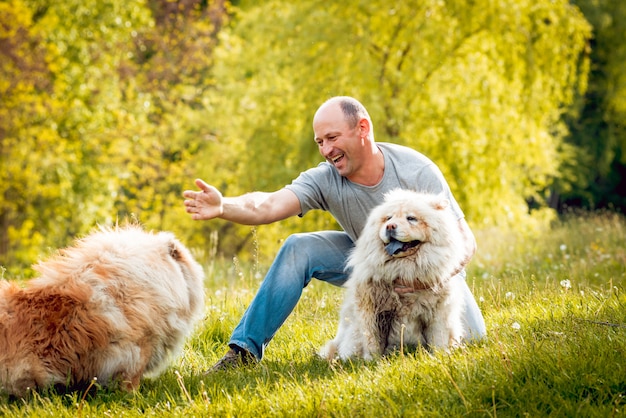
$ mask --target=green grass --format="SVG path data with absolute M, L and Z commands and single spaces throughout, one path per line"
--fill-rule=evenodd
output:
M 489 231 L 478 232 L 479 251 L 468 270 L 468 281 L 484 313 L 489 335 L 486 341 L 451 352 L 430 354 L 422 350 L 394 355 L 375 362 L 328 363 L 314 357 L 314 351 L 335 334 L 341 290 L 316 281 L 306 288 L 301 302 L 269 346 L 263 362 L 255 368 L 201 376 L 224 352 L 228 336 L 256 291 L 264 267 L 208 263 L 206 319 L 186 347 L 185 353 L 159 378 L 144 381 L 138 391 L 130 394 L 101 388 L 88 397 L 81 393 L 60 395 L 53 392 L 36 394 L 27 400 L 0 399 L 0 415 L 14 417 L 165 416 L 317 416 L 321 417 L 436 416 L 626 416 L 626 299 L 624 286 L 626 275 L 626 219 L 607 213 L 570 217 L 544 233 L 518 234 Z

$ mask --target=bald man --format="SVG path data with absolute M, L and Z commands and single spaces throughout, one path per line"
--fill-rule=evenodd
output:
M 475 240 L 461 210 L 441 172 L 431 160 L 413 149 L 394 144 L 375 142 L 372 121 L 365 107 L 353 97 L 340 96 L 331 98 L 320 106 L 313 119 L 314 139 L 325 162 L 303 172 L 290 184 L 275 192 L 254 192 L 235 197 L 225 197 L 214 187 L 201 180 L 195 180 L 199 190 L 183 192 L 185 208 L 195 221 L 219 218 L 246 225 L 268 224 L 294 216 L 304 216 L 309 210 L 318 209 L 329 211 L 341 226 L 342 231 L 323 231 L 294 234 L 286 239 L 265 277 L 256 295 L 232 334 L 227 352 L 208 372 L 253 364 L 261 360 L 268 344 L 299 301 L 303 288 L 314 278 L 340 287 L 348 279 L 350 272 L 346 268 L 347 257 L 364 226 L 370 210 L 382 202 L 384 194 L 393 189 L 400 188 L 446 195 L 456 216 L 465 241 L 467 264 L 477 249 Z M 481 339 L 487 334 L 482 314 L 465 280 L 465 270 L 461 271 L 452 278 L 465 297 L 465 340 Z M 412 288 L 395 288 L 398 293 L 413 292 Z

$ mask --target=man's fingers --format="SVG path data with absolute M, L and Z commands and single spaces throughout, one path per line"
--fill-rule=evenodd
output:
M 188 190 L 183 192 L 183 196 L 187 199 L 183 202 L 187 213 L 191 214 L 191 218 L 194 220 L 201 220 L 212 219 L 219 216 L 218 211 L 222 196 L 217 189 L 200 179 L 196 179 L 195 182 L 196 186 L 201 190 L 195 191 Z
M 195 182 L 195 183 L 199 189 L 200 188 L 203 191 L 207 192 L 210 191 L 211 188 L 207 183 L 200 179 L 196 179 Z
M 211 191 L 211 187 L 207 183 L 200 179 L 195 179 L 195 183 L 201 191 L 200 192 L 189 190 L 184 191 L 183 193 L 183 197 L 184 197 L 191 200 L 195 200 L 198 195 L 199 194 L 203 192 L 207 192 Z M 188 204 L 187 201 L 185 201 L 185 204 Z

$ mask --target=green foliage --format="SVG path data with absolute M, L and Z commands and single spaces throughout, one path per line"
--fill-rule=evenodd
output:
M 310 1 L 290 3 L 271 1 L 248 6 L 230 31 L 223 32 L 214 74 L 224 94 L 215 108 L 220 140 L 230 148 L 232 180 L 216 185 L 226 193 L 234 194 L 253 189 L 278 188 L 321 159 L 311 141 L 311 120 L 316 107 L 329 96 L 345 94 L 358 97 L 368 108 L 373 119 L 377 140 L 403 143 L 422 151 L 440 165 L 469 219 L 477 228 L 489 225 L 526 225 L 530 222 L 526 200 L 547 186 L 558 173 L 564 127 L 560 120 L 579 91 L 584 91 L 588 64 L 585 49 L 591 29 L 579 11 L 566 1 L 546 2 L 500 0 L 491 2 L 439 1 L 393 3 L 374 1 L 347 4 Z M 264 228 L 260 236 L 268 235 L 271 243 L 291 229 L 282 225 Z M 310 215 L 295 226 L 309 229 L 329 221 Z M 537 218 L 541 222 L 551 217 L 542 213 Z
M 31 275 L 26 267 L 51 249 L 66 246 L 73 237 L 87 232 L 96 224 L 108 224 L 133 216 L 150 228 L 174 230 L 186 243 L 203 251 L 217 241 L 218 254 L 271 258 L 283 238 L 294 231 L 339 228 L 330 216 L 320 213 L 256 229 L 218 221 L 194 224 L 184 212 L 180 195 L 199 176 L 230 196 L 253 190 L 275 190 L 321 160 L 312 138 L 311 120 L 315 109 L 330 96 L 344 94 L 356 96 L 368 107 L 373 118 L 377 140 L 408 144 L 432 158 L 441 168 L 475 230 L 495 225 L 515 225 L 521 229 L 539 228 L 555 216 L 551 210 L 528 211 L 527 199 L 540 207 L 555 178 L 562 194 L 579 185 L 593 185 L 593 162 L 619 160 L 620 129 L 623 111 L 621 1 L 577 1 L 595 28 L 590 46 L 590 27 L 578 9 L 565 0 L 538 2 L 528 0 L 389 2 L 377 0 L 352 3 L 308 1 L 235 2 L 237 9 L 224 0 L 175 2 L 163 0 L 93 1 L 6 0 L 0 3 L 0 165 L 0 264 L 8 267 L 10 276 Z M 602 102 L 601 142 L 587 131 L 582 136 L 571 121 L 587 126 L 587 112 L 579 113 L 589 70 L 589 53 L 594 59 L 592 87 L 586 110 Z M 620 166 L 601 164 L 607 183 L 619 181 Z M 565 119 L 578 133 L 565 143 Z
M 560 205 L 565 205 L 589 208 L 611 208 L 626 211 L 626 198 L 622 190 L 626 177 L 626 125 L 624 121 L 626 117 L 626 77 L 623 70 L 626 59 L 626 3 L 618 0 L 578 0 L 573 2 L 579 6 L 593 27 L 593 37 L 591 41 L 591 57 L 594 64 L 589 74 L 589 88 L 586 94 L 580 98 L 580 113 L 568 119 L 572 134 L 567 139 L 568 144 L 574 145 L 578 155 L 564 162 L 561 171 L 567 173 L 561 181 L 557 181 L 553 188 Z
M 101 221 L 111 207 L 106 194 L 109 176 L 100 168 L 109 144 L 107 132 L 111 119 L 108 109 L 117 108 L 115 79 L 109 71 L 121 57 L 107 54 L 119 52 L 119 38 L 131 32 L 124 22 L 139 21 L 132 4 L 127 9 L 114 7 L 109 3 L 62 2 L 16 1 L 1 4 L 7 13 L 1 13 L 7 25 L 13 25 L 15 32 L 2 37 L 8 45 L 14 45 L 14 49 L 4 50 L 7 58 L 3 71 L 11 82 L 3 92 L 3 125 L 8 128 L 1 133 L 2 149 L 2 198 L 0 202 L 1 236 L 5 245 L 0 250 L 0 264 L 11 262 L 11 267 L 18 269 L 32 263 L 42 248 L 63 246 L 76 234 Z
M 32 256 L 28 249 L 43 244 L 47 235 L 66 231 L 56 229 L 57 222 L 67 215 L 68 204 L 58 204 L 72 198 L 72 185 L 71 179 L 72 160 L 65 155 L 70 145 L 59 134 L 56 119 L 67 110 L 67 106 L 54 95 L 58 84 L 55 78 L 55 65 L 60 56 L 57 50 L 45 42 L 46 33 L 33 21 L 33 14 L 23 1 L 14 0 L 0 3 L 1 14 L 0 52 L 1 88 L 2 105 L 0 110 L 0 156 L 2 167 L 0 174 L 0 262 L 6 261 L 3 256 L 7 253 L 13 242 L 21 242 L 13 256 L 16 263 L 29 261 Z
M 182 218 L 181 192 L 192 175 L 189 159 L 206 141 L 206 134 L 201 133 L 202 98 L 211 85 L 210 69 L 216 34 L 225 19 L 223 2 L 189 2 L 185 10 L 169 9 L 171 2 L 152 2 L 149 9 L 144 1 L 60 2 L 13 0 L 1 3 L 4 33 L 0 34 L 2 60 L 2 106 L 0 112 L 3 128 L 0 132 L 2 165 L 0 197 L 0 264 L 9 266 L 10 275 L 31 275 L 25 268 L 47 249 L 65 246 L 74 236 L 85 233 L 98 224 L 111 224 L 126 217 L 135 217 L 150 228 L 167 229 L 190 220 Z
M 626 354 L 626 297 L 624 286 L 626 275 L 626 218 L 610 213 L 571 217 L 531 236 L 517 232 L 492 231 L 477 235 L 481 249 L 468 271 L 468 280 L 485 315 L 489 340 L 448 353 L 418 351 L 397 353 L 373 362 L 358 361 L 329 363 L 314 356 L 314 351 L 335 334 L 342 290 L 314 281 L 304 291 L 299 304 L 268 347 L 265 358 L 256 368 L 202 375 L 225 351 L 225 345 L 232 330 L 257 289 L 264 266 L 212 261 L 207 267 L 207 299 L 205 320 L 185 348 L 184 356 L 160 377 L 143 381 L 137 393 L 129 394 L 99 388 L 89 397 L 80 392 L 62 396 L 52 391 L 13 401 L 0 397 L 0 415 L 10 417 L 181 416 L 316 416 L 329 417 L 378 416 L 574 416 L 599 417 L 623 415 L 626 408 L 623 359 Z

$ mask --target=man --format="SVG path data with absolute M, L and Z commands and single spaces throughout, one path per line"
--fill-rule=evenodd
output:
M 272 193 L 254 192 L 235 197 L 225 197 L 215 188 L 200 180 L 195 180 L 200 191 L 184 191 L 186 211 L 196 220 L 219 218 L 246 225 L 268 224 L 296 215 L 302 216 L 311 209 L 328 210 L 336 219 L 344 231 L 323 231 L 291 235 L 284 243 L 253 300 L 232 335 L 229 344 L 230 350 L 211 369 L 220 370 L 247 364 L 261 359 L 265 348 L 296 305 L 305 286 L 314 278 L 336 285 L 342 285 L 348 278 L 349 272 L 345 270 L 346 259 L 361 231 L 371 209 L 381 203 L 385 192 L 395 188 L 403 188 L 435 193 L 445 193 L 452 205 L 465 239 L 467 262 L 472 258 L 476 248 L 475 239 L 441 172 L 428 158 L 409 148 L 393 144 L 375 142 L 372 122 L 364 106 L 354 98 L 342 96 L 332 98 L 320 106 L 314 117 L 313 128 L 319 151 L 326 161 L 304 172 L 289 185 Z M 467 307 L 465 317 L 467 339 L 477 339 L 486 335 L 483 317 L 465 281 L 464 269 L 452 279 L 458 282 L 458 291 L 464 293 Z M 411 288 L 397 288 L 396 292 L 412 292 Z

